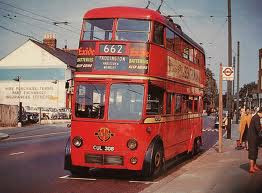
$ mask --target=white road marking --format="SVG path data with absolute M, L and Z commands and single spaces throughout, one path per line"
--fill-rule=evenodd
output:
M 37 137 L 50 136 L 60 134 L 70 133 L 70 131 L 66 131 L 68 132 L 63 132 L 51 133 L 39 135 L 34 135 L 22 137 L 10 138 L 9 138 L 4 141 L 12 140 L 21 139 L 32 138 Z
M 24 152 L 18 152 L 9 154 L 11 156 L 15 155 L 24 154 Z
M 64 179 L 70 176 L 71 175 L 66 175 L 64 176 L 58 178 Z
M 146 181 L 128 181 L 131 183 L 137 183 L 150 184 L 155 184 L 159 182 Z
M 66 176 L 59 177 L 60 179 L 64 179 L 77 180 L 81 180 L 92 181 L 96 181 L 96 179 L 90 178 L 82 178 L 70 177 L 70 175 L 66 175 Z

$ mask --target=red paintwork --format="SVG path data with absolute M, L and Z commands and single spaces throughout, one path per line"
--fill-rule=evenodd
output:
M 121 18 L 134 19 L 138 19 L 153 20 L 158 21 L 162 23 L 166 23 L 166 19 L 162 15 L 155 11 L 149 9 L 130 7 L 124 7 L 118 6 L 120 7 L 111 7 L 99 8 L 93 9 L 85 13 L 84 18 L 84 19 L 99 18 Z
M 107 121 L 107 113 L 109 97 L 109 88 L 110 84 L 118 82 L 126 82 L 139 83 L 145 86 L 145 96 L 147 96 L 148 80 L 135 80 L 80 78 L 74 78 L 75 92 L 78 84 L 82 82 L 101 82 L 107 84 L 105 106 L 105 114 L 104 119 L 100 120 L 88 119 L 79 118 L 75 117 L 75 103 L 72 102 L 72 113 L 71 140 L 76 136 L 81 136 L 84 141 L 84 145 L 80 148 L 75 148 L 72 144 L 72 161 L 73 165 L 102 168 L 128 169 L 131 170 L 141 170 L 143 163 L 146 151 L 150 143 L 155 136 L 159 135 L 163 141 L 165 160 L 169 160 L 178 154 L 187 151 L 191 151 L 193 142 L 195 138 L 201 136 L 202 132 L 202 118 L 180 119 L 172 121 L 161 123 L 144 124 L 144 119 L 155 116 L 147 116 L 145 112 L 146 106 L 146 97 L 144 97 L 142 119 L 136 122 L 126 121 Z M 127 71 L 102 71 L 94 70 L 91 72 L 76 72 L 75 75 L 83 74 L 126 75 L 131 75 L 148 76 L 161 79 L 158 81 L 150 81 L 163 87 L 169 92 L 198 96 L 202 96 L 204 92 L 197 92 L 192 88 L 200 86 L 196 84 L 171 78 L 168 78 L 172 81 L 168 81 L 167 74 L 167 55 L 191 67 L 200 71 L 200 84 L 204 85 L 205 81 L 205 65 L 201 66 L 194 64 L 172 52 L 168 51 L 164 48 L 149 42 L 149 47 L 147 51 L 149 52 L 149 68 L 147 73 L 130 73 Z M 169 25 L 164 16 L 160 15 L 158 12 L 147 9 L 124 7 L 109 7 L 105 8 L 100 8 L 89 11 L 84 15 L 84 19 L 91 18 L 123 18 L 146 19 L 160 22 L 164 24 Z M 124 166 L 119 166 L 109 165 L 89 164 L 85 163 L 84 156 L 85 153 L 119 155 L 124 156 Z M 99 44 L 122 44 L 126 45 L 126 51 L 123 55 L 128 56 L 130 53 L 130 42 L 112 41 L 97 41 L 94 50 L 93 55 L 99 55 Z M 95 134 L 102 127 L 108 128 L 114 135 L 111 139 L 106 142 L 101 142 Z M 114 146 L 116 151 L 110 152 L 101 152 L 93 150 L 93 145 L 99 145 Z M 127 141 L 132 138 L 138 141 L 138 150 L 132 151 L 127 148 Z M 133 166 L 129 161 L 132 156 L 138 157 L 138 163 Z M 162 115 L 165 117 L 179 117 L 176 115 Z M 151 129 L 151 133 L 145 132 L 149 126 Z M 202 106 L 200 103 L 199 112 L 203 111 Z M 181 114 L 179 116 L 188 116 L 191 114 Z M 76 92 L 72 101 L 75 101 Z M 175 110 L 173 104 L 172 112 Z M 202 52 L 204 50 L 198 49 Z

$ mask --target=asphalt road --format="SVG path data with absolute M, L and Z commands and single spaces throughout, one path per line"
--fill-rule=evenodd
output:
M 66 141 L 69 136 L 69 130 L 64 123 L 59 125 L 37 125 L 20 128 L 0 130 L 0 132 L 8 133 L 11 136 L 7 139 L 0 141 L 0 192 L 7 193 L 81 193 L 118 193 L 122 192 L 129 193 L 137 193 L 153 183 L 158 183 L 159 180 L 172 172 L 177 176 L 183 173 L 181 166 L 192 161 L 192 159 L 184 158 L 172 165 L 161 177 L 150 182 L 143 181 L 133 173 L 125 171 L 100 170 L 96 169 L 92 170 L 87 178 L 82 178 L 78 179 L 70 177 L 70 173 L 63 169 L 64 155 L 64 148 Z M 204 117 L 203 152 L 207 150 L 213 146 L 217 140 L 218 132 L 214 128 L 214 117 Z

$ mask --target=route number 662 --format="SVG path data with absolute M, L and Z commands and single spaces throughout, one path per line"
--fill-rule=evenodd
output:
M 125 51 L 125 45 L 108 44 L 107 44 L 104 44 L 100 45 L 100 53 L 113 54 L 123 54 Z

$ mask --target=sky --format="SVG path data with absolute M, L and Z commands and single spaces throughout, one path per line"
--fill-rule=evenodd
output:
M 57 0 L 0 0 L 0 58 L 4 57 L 28 40 L 29 37 L 42 41 L 45 33 L 55 33 L 58 43 L 58 47 L 63 48 L 66 43 L 68 48 L 76 49 L 78 47 L 82 18 L 85 12 L 93 8 L 112 6 L 121 6 L 146 7 L 148 0 Z M 216 80 L 218 80 L 219 63 L 221 63 L 226 67 L 228 62 L 227 49 L 228 34 L 227 11 L 227 0 L 164 0 L 161 10 L 162 14 L 167 15 L 183 15 L 183 17 L 174 17 L 174 22 L 181 25 L 183 31 L 198 43 L 202 45 L 205 50 L 207 67 L 213 71 Z M 237 41 L 240 41 L 240 86 L 258 79 L 258 51 L 262 46 L 262 14 L 261 10 L 262 4 L 262 0 L 231 0 L 232 14 L 232 55 L 237 57 Z M 160 0 L 151 0 L 150 9 L 156 10 L 160 4 Z M 69 25 L 62 24 L 54 25 L 53 22 L 65 22 L 69 22 Z M 225 92 L 226 88 L 225 81 L 223 85 Z

